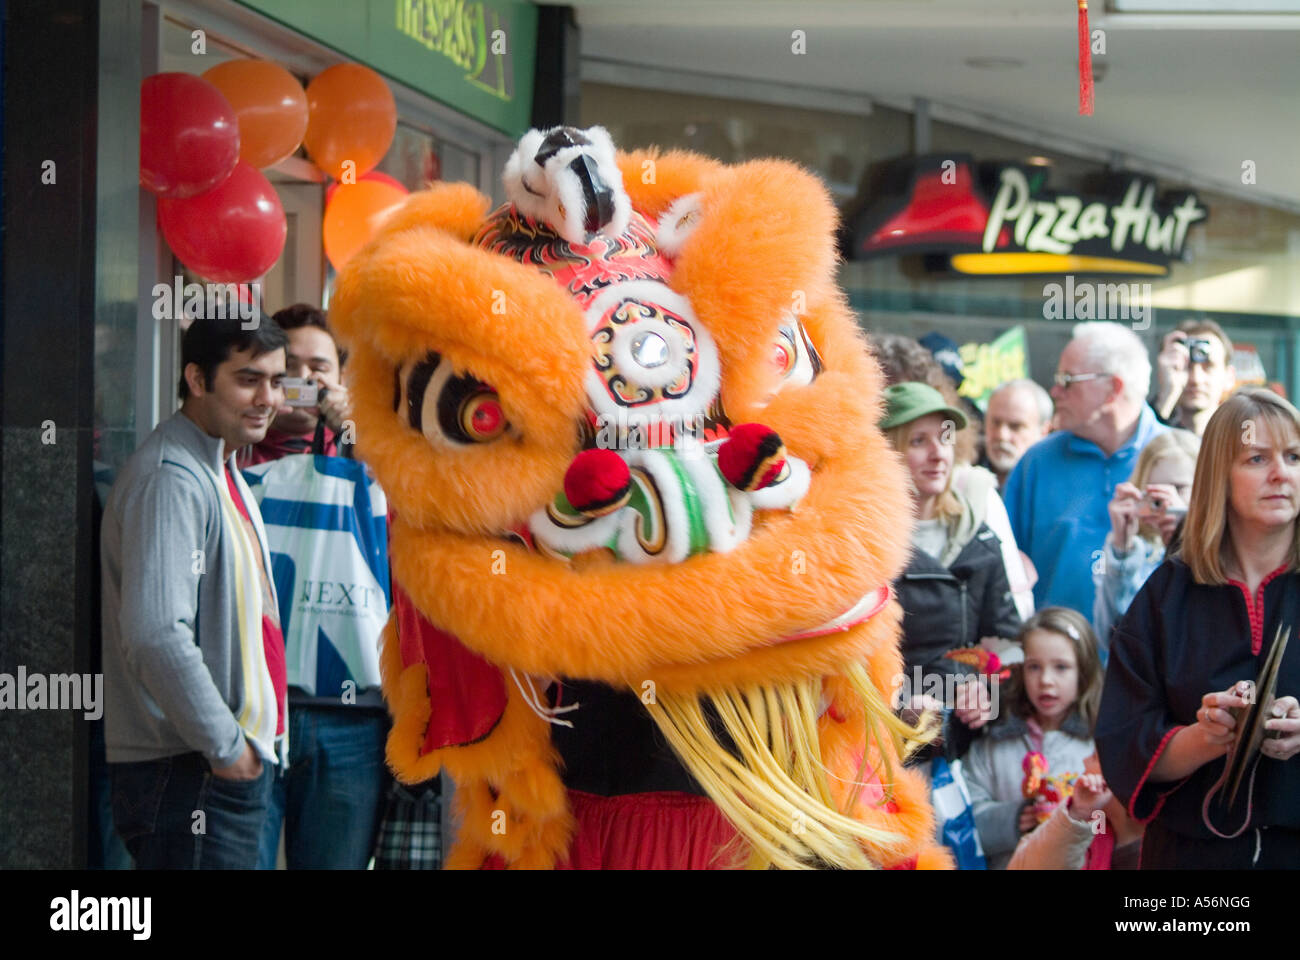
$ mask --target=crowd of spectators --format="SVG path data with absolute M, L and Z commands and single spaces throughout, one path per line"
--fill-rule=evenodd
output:
M 1254 806 L 1206 808 L 1253 679 L 1279 627 L 1299 613 L 1300 415 L 1286 400 L 1259 389 L 1233 391 L 1232 343 L 1212 321 L 1193 320 L 1166 334 L 1153 366 L 1142 341 L 1129 327 L 1102 321 L 1079 323 L 1059 358 L 1049 392 L 1029 378 L 1002 383 L 986 399 L 982 413 L 961 396 L 961 363 L 952 341 L 877 334 L 871 345 L 885 376 L 883 430 L 905 467 L 915 509 L 910 558 L 894 587 L 903 611 L 902 656 L 908 673 L 943 676 L 952 701 L 917 695 L 895 704 L 913 718 L 940 713 L 939 737 L 911 762 L 951 764 L 964 785 L 980 857 L 992 868 L 1115 868 L 1135 865 L 1145 825 L 1144 865 L 1202 865 L 1221 856 L 1244 866 L 1300 862 L 1300 773 L 1291 758 L 1300 748 L 1300 669 L 1285 661 L 1254 782 Z M 276 579 L 280 555 L 240 469 L 303 453 L 350 459 L 353 440 L 341 353 L 320 310 L 298 304 L 246 330 L 238 320 L 196 320 L 183 336 L 179 411 L 162 423 L 121 469 L 103 510 L 103 656 L 107 695 L 104 732 L 115 832 L 139 867 L 275 867 L 283 829 L 288 867 L 364 868 L 372 858 L 391 783 L 382 764 L 387 718 L 376 686 L 343 698 L 297 687 L 286 663 Z M 285 404 L 285 380 L 315 386 L 314 401 Z
M 958 774 L 984 863 L 993 868 L 1088 868 L 1236 866 L 1257 867 L 1300 863 L 1300 806 L 1291 759 L 1300 749 L 1300 670 L 1283 658 L 1275 698 L 1264 705 L 1264 740 L 1242 799 L 1219 796 L 1261 663 L 1297 612 L 1300 502 L 1300 412 L 1267 389 L 1233 390 L 1232 342 L 1212 320 L 1188 320 L 1164 337 L 1156 360 L 1157 394 L 1150 402 L 1152 364 L 1142 340 L 1127 326 L 1101 321 L 1079 323 L 1059 359 L 1050 396 L 1030 380 L 1010 381 L 995 389 L 985 402 L 982 461 L 959 443 L 975 432 L 957 394 L 962 370 L 924 358 L 922 343 L 891 335 L 874 340 L 888 384 L 883 426 L 908 469 L 917 517 L 911 561 L 895 586 L 904 610 L 903 660 L 937 674 L 975 672 L 981 685 L 1008 681 L 999 709 L 990 716 L 985 688 L 966 685 L 952 703 L 899 702 L 900 710 L 942 710 L 941 756 L 963 764 Z M 1010 520 L 1007 532 L 976 525 L 960 477 L 991 467 Z M 964 866 L 971 864 L 951 797 L 935 798 L 942 834 Z M 1030 611 L 1008 614 L 1010 593 L 1022 569 L 1035 579 Z M 1006 571 L 990 577 L 987 550 L 972 564 L 972 544 L 1001 539 Z

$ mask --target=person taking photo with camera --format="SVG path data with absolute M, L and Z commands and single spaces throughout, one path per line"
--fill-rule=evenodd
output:
M 286 334 L 284 398 L 264 439 L 244 449 L 240 463 L 253 494 L 263 506 L 268 538 L 279 596 L 285 600 L 285 650 L 290 717 L 288 766 L 271 782 L 268 814 L 259 839 L 258 868 L 275 869 L 283 836 L 284 862 L 289 869 L 365 869 L 374 851 L 390 782 L 383 759 L 389 724 L 379 685 L 377 658 L 378 636 L 388 612 L 388 557 L 363 532 L 385 542 L 384 505 L 361 474 L 363 465 L 322 458 L 353 458 L 349 394 L 341 379 L 347 353 L 339 348 L 321 310 L 306 303 L 279 310 L 273 318 Z
M 1159 388 L 1154 406 L 1160 420 L 1168 425 L 1184 428 L 1201 437 L 1211 416 L 1235 386 L 1235 372 L 1232 365 L 1233 347 L 1230 338 L 1216 322 L 1206 319 L 1190 319 L 1182 322 L 1164 338 L 1156 363 Z
M 347 355 L 337 345 L 321 311 L 307 304 L 294 304 L 275 313 L 273 318 L 289 338 L 286 354 L 285 398 L 263 440 L 241 451 L 238 461 L 241 469 L 289 455 L 312 452 L 319 434 L 319 452 L 325 455 L 351 457 L 354 440 L 345 424 L 351 409 L 348 391 L 342 382 L 342 367 Z
M 1092 622 L 1097 635 L 1101 664 L 1105 666 L 1109 652 L 1112 630 L 1149 576 L 1174 549 L 1170 549 L 1190 499 L 1200 439 L 1188 431 L 1174 428 L 1152 439 L 1139 456 L 1130 480 L 1117 485 L 1108 507 L 1111 523 L 1101 554 L 1092 565 L 1095 594 Z

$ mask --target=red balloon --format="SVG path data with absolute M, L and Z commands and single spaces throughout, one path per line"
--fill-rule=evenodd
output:
M 177 199 L 191 197 L 213 188 L 229 176 L 238 162 L 240 146 L 237 118 L 233 107 L 215 86 L 199 77 L 184 73 L 161 73 L 144 79 L 141 90 L 140 183 L 160 196 Z
M 279 258 L 285 244 L 287 224 L 283 208 L 274 187 L 257 169 L 241 161 L 227 180 L 208 192 L 186 199 L 161 199 L 158 204 L 159 220 L 167 243 L 183 263 L 198 275 L 212 282 L 235 283 L 251 281 L 265 275 Z

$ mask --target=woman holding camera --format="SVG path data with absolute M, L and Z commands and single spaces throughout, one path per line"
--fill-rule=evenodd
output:
M 1115 630 L 1095 738 L 1105 778 L 1135 820 L 1147 824 L 1141 855 L 1142 868 L 1293 868 L 1300 860 L 1300 709 L 1300 649 L 1293 645 L 1280 663 L 1275 703 L 1264 703 L 1266 737 L 1233 805 L 1224 804 L 1225 758 L 1238 731 L 1240 712 L 1254 700 L 1253 684 L 1280 630 L 1300 622 L 1300 537 L 1300 412 L 1268 390 L 1252 389 L 1235 394 L 1216 411 L 1205 431 L 1180 551 L 1152 574 Z
M 1092 623 L 1097 636 L 1102 666 L 1107 662 L 1113 625 L 1125 613 L 1141 586 L 1162 561 L 1187 508 L 1201 438 L 1185 430 L 1175 429 L 1158 435 L 1148 443 L 1139 456 L 1130 481 L 1118 485 L 1108 506 L 1112 529 L 1105 539 L 1101 556 L 1093 568 L 1095 595 Z

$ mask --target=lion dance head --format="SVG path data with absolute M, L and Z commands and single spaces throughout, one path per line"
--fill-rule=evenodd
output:
M 682 763 L 736 830 L 728 855 L 751 866 L 858 868 L 941 864 L 924 783 L 901 762 L 926 735 L 895 718 L 887 696 L 900 669 L 898 615 L 888 585 L 906 560 L 911 508 L 899 464 L 878 429 L 880 374 L 834 280 L 836 212 L 820 182 L 791 163 L 769 160 L 726 166 L 687 152 L 616 154 L 604 130 L 560 128 L 526 134 L 505 170 L 508 203 L 496 210 L 468 184 L 439 184 L 410 198 L 341 272 L 329 319 L 348 349 L 359 455 L 372 467 L 392 504 L 391 557 L 399 599 L 383 639 L 384 687 L 394 719 L 387 757 L 401 779 L 417 783 L 445 767 L 456 782 L 460 830 L 449 865 L 547 867 L 564 862 L 574 825 L 550 732 L 553 724 L 584 723 L 581 709 L 563 715 L 542 696 L 553 679 L 593 680 L 636 695 Z

